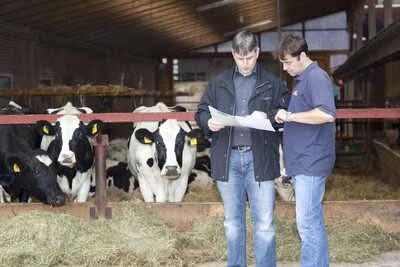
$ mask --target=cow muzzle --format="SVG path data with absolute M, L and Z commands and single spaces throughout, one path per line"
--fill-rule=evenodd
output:
M 58 158 L 58 162 L 62 165 L 67 166 L 72 166 L 76 163 L 76 159 L 74 154 L 62 154 L 64 153 L 60 154 Z
M 180 176 L 180 172 L 178 171 L 178 167 L 176 166 L 165 166 L 165 175 L 167 179 L 176 179 Z

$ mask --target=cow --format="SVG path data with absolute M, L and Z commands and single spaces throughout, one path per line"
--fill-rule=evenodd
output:
M 43 137 L 41 143 L 41 147 L 49 152 L 50 157 L 58 166 L 57 174 L 58 174 L 57 180 L 61 188 L 70 201 L 81 202 L 87 201 L 90 188 L 90 179 L 94 163 L 94 152 L 92 144 L 92 138 L 98 135 L 103 125 L 103 121 L 95 119 L 86 124 L 80 120 L 77 114 L 92 113 L 91 109 L 86 107 L 78 108 L 74 107 L 69 101 L 64 107 L 53 109 L 47 109 L 47 113 L 54 114 L 63 114 L 63 116 L 59 117 L 55 124 L 42 120 L 38 121 L 36 125 Z
M 204 138 L 198 142 L 197 147 L 196 162 L 193 170 L 189 177 L 188 188 L 196 187 L 205 188 L 210 186 L 215 182 L 211 177 L 211 161 L 209 155 L 209 151 L 211 146 L 211 142 L 206 138 Z
M 130 170 L 138 179 L 140 191 L 145 202 L 180 202 L 185 194 L 188 183 L 188 178 L 194 167 L 196 159 L 196 147 L 197 141 L 202 139 L 203 135 L 199 129 L 192 130 L 190 126 L 187 122 L 174 119 L 169 119 L 159 122 L 139 122 L 134 125 L 134 129 L 128 140 L 128 153 L 127 157 Z M 167 106 L 161 102 L 151 107 L 138 107 L 133 113 L 150 112 L 172 112 L 176 109 Z
M 1 184 L 0 186 L 0 203 L 10 202 L 11 200 L 11 196 L 6 192 L 2 186 Z
M 118 161 L 110 159 L 106 159 L 106 183 L 107 191 L 109 195 L 113 195 L 118 197 L 122 200 L 129 200 L 133 199 L 134 195 L 134 190 L 138 188 L 139 186 L 138 182 L 133 175 L 130 170 L 126 162 Z M 93 197 L 95 194 L 95 189 L 96 175 L 93 169 L 91 180 L 90 196 Z
M 109 159 L 122 162 L 127 162 L 127 157 L 128 145 L 127 147 L 128 140 L 123 138 L 118 138 L 110 141 L 106 149 L 106 158 Z
M 274 180 L 275 186 L 275 188 L 277 192 L 284 202 L 285 201 L 294 201 L 295 199 L 294 190 L 292 182 L 292 177 L 288 176 L 287 176 L 284 165 L 283 160 L 283 153 L 282 144 L 279 144 L 280 162 L 280 170 L 281 176 Z
M 28 202 L 31 195 L 39 201 L 50 205 L 59 206 L 65 204 L 65 197 L 57 182 L 57 177 L 56 166 L 51 160 L 47 152 L 39 148 L 40 137 L 32 125 L 24 124 L 0 124 L 0 130 L 2 137 L 0 140 L 0 183 L 2 190 L 7 193 L 5 198 L 11 200 L 17 199 L 21 202 Z M 0 115 L 22 115 L 20 107 L 10 102 L 7 106 L 0 110 Z M 1 201 L 5 201 L 2 196 Z

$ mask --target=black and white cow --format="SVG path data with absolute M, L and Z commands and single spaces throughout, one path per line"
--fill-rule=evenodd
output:
M 106 158 L 109 159 L 122 162 L 127 162 L 128 141 L 128 140 L 124 138 L 118 138 L 116 139 L 110 140 L 108 145 L 106 149 Z
M 209 152 L 211 146 L 211 142 L 207 138 L 203 138 L 203 139 L 199 141 L 197 145 L 197 149 L 196 162 L 193 170 L 189 177 L 188 186 L 190 192 L 190 188 L 195 187 L 205 188 L 212 185 L 214 181 L 211 177 L 211 162 Z
M 138 188 L 139 186 L 138 182 L 133 175 L 130 170 L 127 163 L 125 162 L 108 159 L 106 159 L 106 181 L 107 191 L 109 195 L 113 195 L 120 198 L 122 200 L 129 200 L 133 199 L 134 195 L 134 190 Z M 91 181 L 90 195 L 91 197 L 95 195 L 95 187 L 96 175 L 93 169 Z
M 25 124 L 0 124 L 0 131 L 1 135 L 0 142 L 0 183 L 1 187 L 8 195 L 10 200 L 19 199 L 20 202 L 27 202 L 30 195 L 43 203 L 57 206 L 65 204 L 65 197 L 57 182 L 57 176 L 56 167 L 45 150 L 39 149 L 40 139 L 39 135 L 31 125 Z M 19 106 L 11 104 L 0 110 L 0 115 L 22 115 Z M 4 196 L 0 197 L 4 202 Z
M 282 144 L 279 144 L 280 162 L 280 170 L 281 176 L 276 179 L 275 178 L 274 184 L 275 182 L 275 188 L 277 192 L 283 201 L 295 201 L 294 189 L 293 186 L 292 181 L 292 177 L 288 176 L 287 176 L 283 161 L 283 153 Z
M 59 117 L 54 125 L 47 121 L 43 120 L 37 122 L 36 124 L 39 131 L 43 136 L 41 146 L 43 149 L 47 150 L 52 160 L 58 163 L 58 168 L 57 172 L 59 185 L 70 201 L 83 202 L 87 200 L 90 188 L 90 179 L 95 160 L 92 142 L 92 138 L 99 134 L 103 124 L 102 120 L 93 120 L 87 124 L 83 123 L 75 114 L 91 113 L 91 109 L 85 107 L 81 108 L 74 108 L 69 101 L 64 107 L 56 109 L 47 109 L 48 113 L 55 114 L 65 114 Z
M 134 124 L 134 129 L 129 139 L 128 148 L 128 163 L 132 172 L 138 179 L 141 194 L 145 202 L 180 202 L 185 194 L 188 183 L 188 178 L 193 169 L 196 159 L 196 149 L 197 140 L 204 137 L 199 129 L 192 130 L 190 126 L 187 122 L 169 119 L 161 122 L 139 122 Z M 172 112 L 171 108 L 162 103 L 156 105 L 151 107 L 139 107 L 133 112 Z

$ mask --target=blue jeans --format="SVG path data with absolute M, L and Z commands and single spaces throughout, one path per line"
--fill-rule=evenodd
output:
M 325 267 L 329 266 L 329 248 L 324 223 L 324 214 L 322 205 L 325 189 L 325 184 L 327 177 L 297 175 L 292 177 L 295 194 L 296 212 L 296 221 L 297 227 L 301 240 L 301 257 L 300 262 L 302 267 Z
M 246 251 L 246 191 L 248 197 L 253 224 L 253 238 L 256 267 L 276 267 L 276 241 L 274 225 L 274 207 L 275 197 L 274 180 L 268 181 L 256 182 L 254 174 L 253 159 L 252 151 L 241 152 L 233 150 L 230 155 L 229 174 L 229 182 L 217 181 L 217 185 L 224 205 L 224 213 L 225 217 L 224 226 L 228 250 L 228 262 L 227 266 L 232 266 L 243 267 L 247 266 Z

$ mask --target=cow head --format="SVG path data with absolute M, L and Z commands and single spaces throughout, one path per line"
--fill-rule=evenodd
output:
M 65 115 L 57 119 L 59 120 L 53 125 L 47 121 L 42 120 L 37 122 L 36 125 L 41 134 L 52 137 L 53 139 L 49 144 L 47 150 L 52 160 L 56 161 L 65 166 L 72 167 L 78 162 L 81 164 L 90 164 L 90 166 L 76 166 L 80 172 L 82 167 L 86 170 L 92 166 L 94 158 L 94 155 L 91 142 L 90 142 L 89 138 L 93 137 L 100 133 L 103 123 L 101 120 L 93 120 L 86 125 L 75 115 Z
M 155 132 L 151 132 L 145 128 L 137 129 L 135 132 L 136 139 L 143 144 L 154 146 L 154 156 L 161 171 L 161 176 L 170 179 L 177 179 L 181 174 L 181 170 L 183 162 L 184 149 L 192 149 L 196 150 L 197 140 L 204 137 L 199 129 L 192 130 L 187 132 L 182 127 L 176 120 L 170 119 L 169 120 L 163 121 Z
M 25 154 L 12 155 L 7 157 L 6 162 L 8 172 L 10 175 L 8 183 L 15 192 L 9 192 L 13 199 L 16 198 L 18 193 L 22 190 L 26 190 L 33 196 L 40 201 L 46 204 L 53 205 L 61 205 L 65 204 L 65 197 L 57 182 L 57 175 L 55 163 L 53 163 L 45 151 L 41 149 L 34 149 L 31 157 Z
M 50 108 L 46 109 L 46 113 L 49 114 L 92 114 L 93 112 L 93 110 L 87 107 L 74 107 L 71 102 L 67 102 L 63 107 L 57 108 Z

